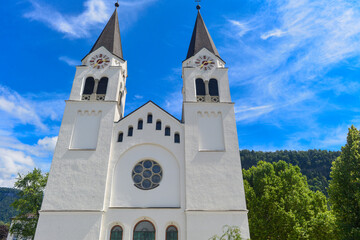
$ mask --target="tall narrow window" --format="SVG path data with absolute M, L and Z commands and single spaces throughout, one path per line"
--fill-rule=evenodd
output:
M 94 89 L 95 81 L 93 77 L 88 77 L 85 82 L 84 91 L 83 89 L 83 94 L 90 95 L 93 93 Z
M 133 127 L 131 126 L 129 126 L 128 131 L 128 136 L 133 136 Z
M 152 123 L 152 119 L 153 117 L 151 113 L 149 113 L 147 117 L 147 123 Z
M 218 83 L 216 79 L 210 79 L 209 84 L 209 95 L 212 96 L 219 96 L 218 85 Z
M 110 236 L 110 240 L 122 240 L 122 235 L 123 231 L 121 227 L 119 226 L 114 226 L 111 230 Z
M 147 221 L 141 221 L 135 226 L 133 240 L 155 240 L 155 228 L 153 224 L 151 222 Z
M 159 120 L 157 120 L 156 125 L 156 130 L 161 130 L 161 121 Z
M 120 132 L 118 136 L 118 142 L 122 142 L 123 140 L 123 132 Z
M 139 130 L 143 129 L 143 121 L 144 120 L 140 119 L 139 118 L 138 123 L 137 129 Z
M 170 127 L 167 126 L 165 129 L 165 136 L 170 136 Z
M 105 95 L 107 91 L 108 79 L 107 77 L 102 77 L 104 78 L 101 78 L 98 84 L 98 85 L 97 89 L 96 94 L 103 94 Z
M 205 95 L 205 84 L 203 80 L 203 79 L 198 78 L 197 80 L 196 78 L 196 94 L 197 96 L 201 95 Z
M 174 142 L 176 143 L 180 143 L 180 137 L 179 133 L 175 133 L 174 136 Z
M 169 226 L 166 230 L 166 240 L 178 240 L 178 231 L 176 227 L 174 226 Z

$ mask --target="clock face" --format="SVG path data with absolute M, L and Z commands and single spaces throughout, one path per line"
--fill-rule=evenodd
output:
M 100 54 L 92 57 L 90 61 L 90 66 L 97 69 L 101 69 L 109 65 L 110 61 L 110 58 L 108 56 L 101 54 Z
M 200 68 L 202 70 L 211 70 L 215 65 L 215 60 L 210 57 L 205 55 L 203 56 L 199 56 L 195 61 L 196 66 Z

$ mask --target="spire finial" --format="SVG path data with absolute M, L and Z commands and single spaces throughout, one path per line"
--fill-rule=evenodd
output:
M 115 7 L 118 8 L 119 6 L 118 0 L 117 1 L 115 4 Z
M 194 1 L 198 3 L 196 7 L 197 10 L 200 11 L 201 7 L 199 3 L 202 1 L 200 0 L 196 0 Z

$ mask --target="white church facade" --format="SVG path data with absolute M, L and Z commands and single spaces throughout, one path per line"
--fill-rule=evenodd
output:
M 198 13 L 186 60 L 182 62 L 183 93 L 183 114 L 180 121 L 151 101 L 124 117 L 126 95 L 127 63 L 123 58 L 117 8 L 90 52 L 82 61 L 82 65 L 77 67 L 70 98 L 66 102 L 66 106 L 52 163 L 35 236 L 35 240 L 190 240 L 206 240 L 216 234 L 221 234 L 224 225 L 239 226 L 244 239 L 250 238 L 249 231 L 234 109 L 234 104 L 231 100 L 228 77 L 228 71 L 216 48 L 204 23 L 198 6 Z

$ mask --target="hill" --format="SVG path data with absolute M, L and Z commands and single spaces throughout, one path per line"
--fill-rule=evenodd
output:
M 340 155 L 341 151 L 314 150 L 302 151 L 290 151 L 284 150 L 272 152 L 253 151 L 245 150 L 241 150 L 240 153 L 242 165 L 243 168 L 248 169 L 253 166 L 256 166 L 258 161 L 275 162 L 282 160 L 293 165 L 296 165 L 300 167 L 302 174 L 306 176 L 311 189 L 314 191 L 318 190 L 322 192 L 327 196 L 326 188 L 328 187 L 328 182 L 330 179 L 330 170 L 332 162 Z
M 15 189 L 11 188 L 0 187 L 0 222 L 9 223 L 10 223 L 12 216 L 13 218 L 16 214 L 16 212 L 10 205 L 14 200 L 18 198 L 17 194 L 19 191 Z

